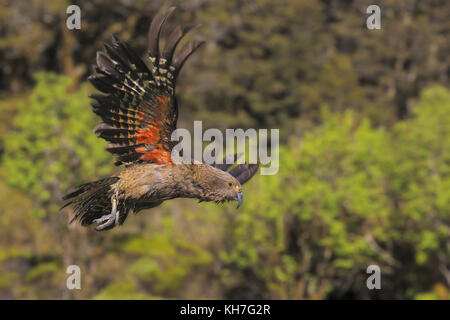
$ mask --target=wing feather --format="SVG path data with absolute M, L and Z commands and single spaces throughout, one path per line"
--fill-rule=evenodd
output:
M 105 44 L 104 51 L 97 53 L 94 74 L 88 78 L 95 88 L 105 94 L 91 94 L 93 112 L 102 118 L 103 122 L 96 126 L 93 133 L 111 143 L 106 149 L 118 158 L 116 164 L 130 164 L 143 161 L 172 164 L 170 153 L 173 146 L 171 135 L 175 129 L 178 116 L 177 102 L 175 95 L 175 87 L 176 77 L 187 58 L 202 44 L 197 41 L 190 42 L 187 46 L 181 49 L 179 54 L 173 59 L 176 48 L 181 39 L 196 26 L 183 27 L 178 26 L 170 35 L 162 54 L 159 51 L 159 39 L 162 26 L 176 7 L 171 7 L 166 12 L 156 15 L 151 24 L 148 35 L 148 56 L 151 69 L 127 45 L 113 35 L 111 45 Z

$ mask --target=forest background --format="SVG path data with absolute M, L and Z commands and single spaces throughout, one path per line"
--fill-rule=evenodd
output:
M 450 54 L 450 1 L 441 0 L 364 1 L 250 0 L 185 0 L 181 1 L 143 0 L 84 1 L 0 0 L 0 299 L 151 299 L 155 298 L 300 299 L 448 299 L 450 295 Z M 258 175 L 244 187 L 245 202 L 238 211 L 233 204 L 218 205 L 179 199 L 129 218 L 124 226 L 101 234 L 68 222 L 70 212 L 58 213 L 62 195 L 73 185 L 104 177 L 114 170 L 112 157 L 103 149 L 106 145 L 91 132 L 98 119 L 91 111 L 87 95 L 95 90 L 86 80 L 97 52 L 113 33 L 143 55 L 149 22 L 155 13 L 172 5 L 179 7 L 163 31 L 163 39 L 176 23 L 202 23 L 191 37 L 208 41 L 190 60 L 180 75 L 177 88 L 180 108 L 179 127 L 192 128 L 193 120 L 203 120 L 203 128 L 280 128 L 280 172 L 272 176 Z M 66 289 L 66 267 L 74 264 L 81 268 L 81 290 Z M 379 265 L 382 276 L 381 290 L 367 290 L 367 265 Z M 368 30 L 366 8 L 373 3 L 381 7 L 381 30 Z M 66 8 L 73 3 L 81 8 L 81 30 L 68 30 Z

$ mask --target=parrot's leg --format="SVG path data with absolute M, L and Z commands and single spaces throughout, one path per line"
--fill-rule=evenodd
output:
M 116 195 L 114 195 L 111 200 L 112 204 L 112 209 L 110 214 L 106 215 L 103 216 L 98 219 L 92 221 L 101 225 L 96 227 L 96 230 L 99 231 L 107 230 L 113 227 L 118 224 L 119 216 L 120 212 L 117 208 L 117 204 L 118 200 Z M 102 224 L 99 223 L 105 222 Z

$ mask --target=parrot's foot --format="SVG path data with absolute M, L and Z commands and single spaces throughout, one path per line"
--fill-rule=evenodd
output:
M 115 215 L 112 214 L 104 215 L 100 218 L 93 220 L 93 222 L 99 224 L 96 228 L 97 231 L 102 231 L 107 230 L 115 226 Z
M 117 198 L 115 195 L 112 199 L 112 209 L 111 213 L 107 215 L 103 215 L 103 216 L 97 219 L 96 219 L 92 221 L 100 225 L 95 228 L 96 231 L 103 231 L 108 230 L 112 228 L 116 225 L 118 224 L 119 216 L 119 212 L 117 209 Z

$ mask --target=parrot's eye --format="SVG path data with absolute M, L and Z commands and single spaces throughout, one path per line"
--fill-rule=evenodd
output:
M 232 187 L 233 184 L 230 182 L 228 183 L 229 187 Z

